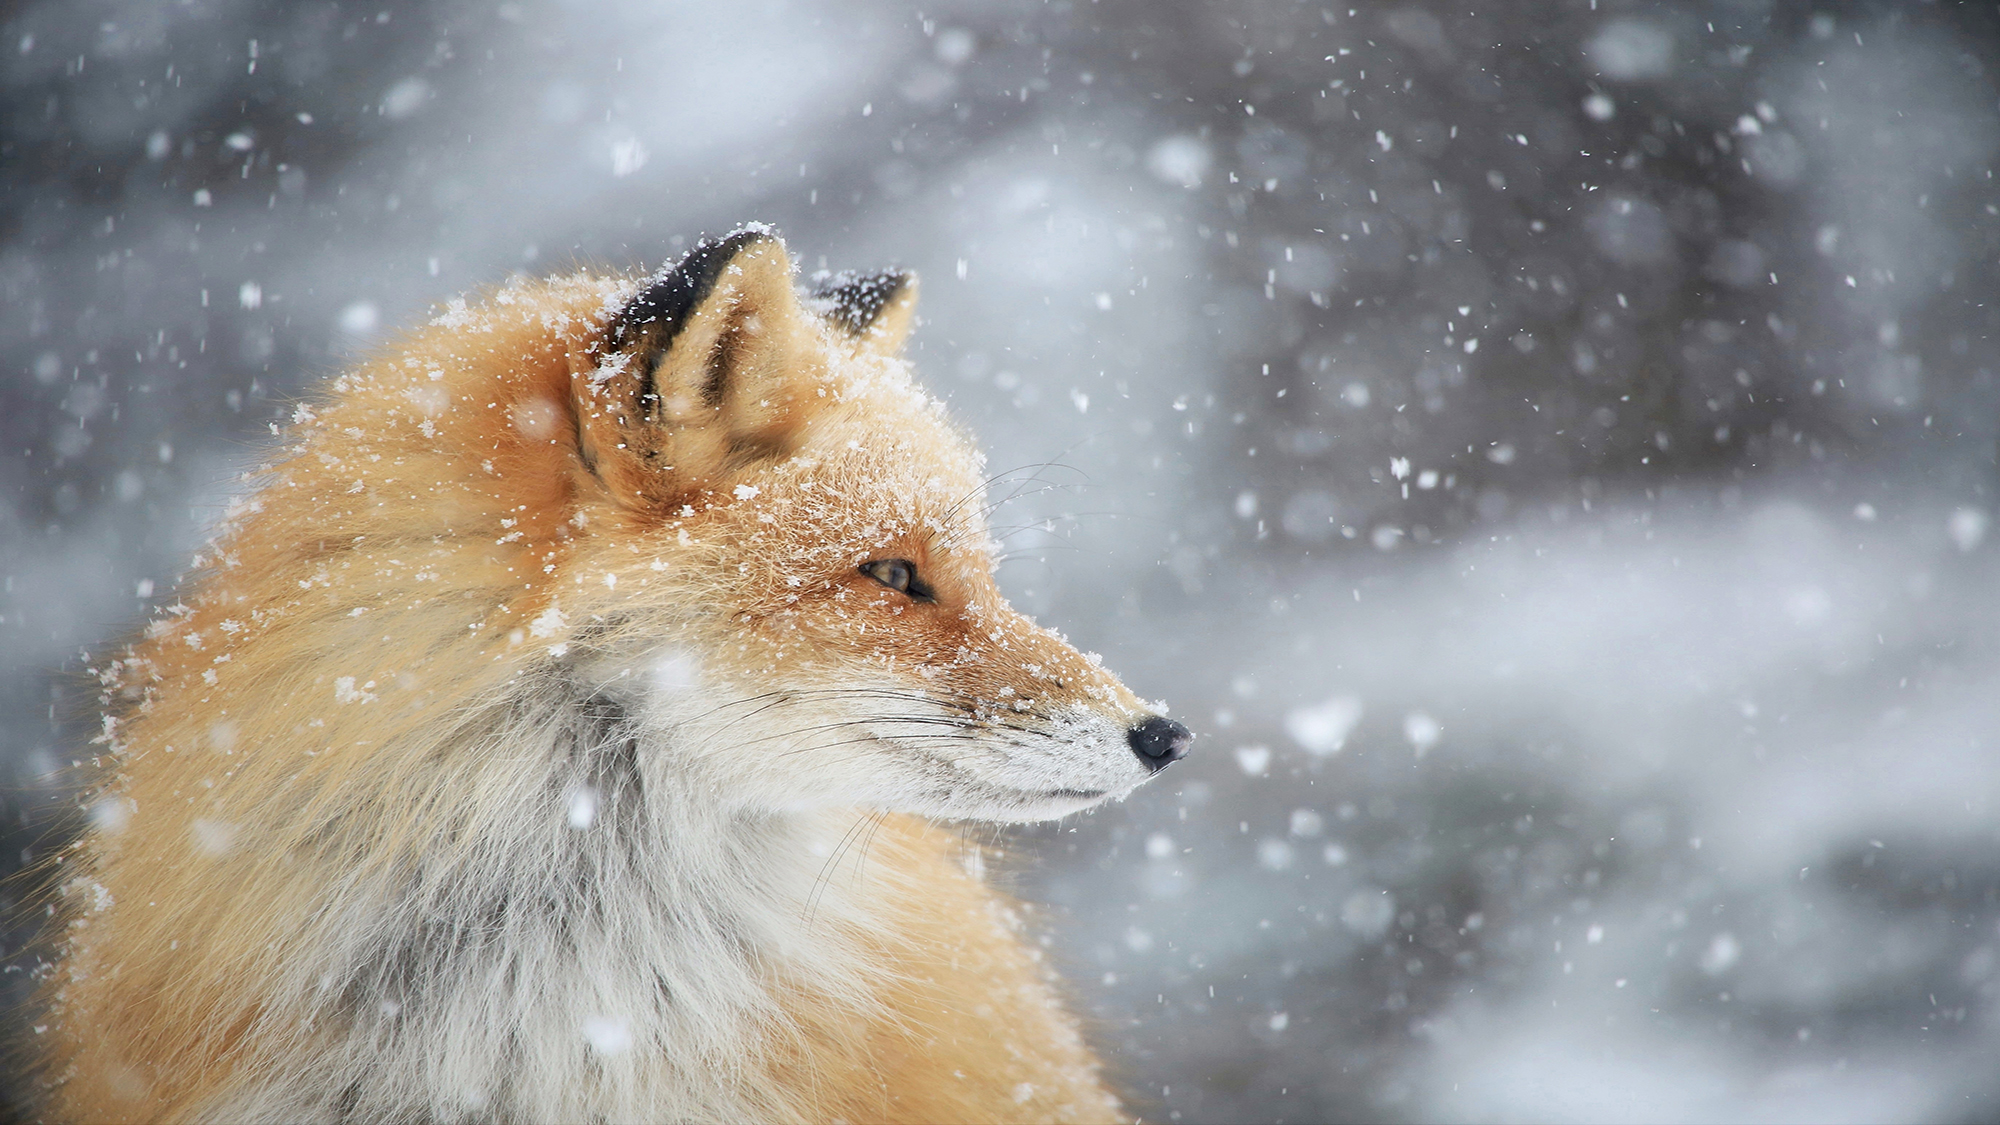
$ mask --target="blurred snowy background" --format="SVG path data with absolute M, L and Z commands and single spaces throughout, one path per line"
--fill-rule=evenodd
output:
M 1023 834 L 1018 873 L 1111 1063 L 1149 1120 L 1983 1121 L 2000 1107 L 2000 535 L 1994 534 L 2000 252 L 2000 10 L 1989 3 L 1565 0 L 1383 3 L 777 3 L 44 0 L 9 5 L 0 23 L 0 751 L 14 862 L 65 799 L 57 774 L 93 722 L 83 663 L 162 600 L 240 466 L 300 391 L 435 303 L 519 272 L 658 265 L 698 236 L 754 217 L 778 224 L 806 269 L 910 265 L 926 279 L 914 360 L 1024 491 L 1009 509 L 1009 590 L 1201 731 L 1196 756 L 1120 807 Z

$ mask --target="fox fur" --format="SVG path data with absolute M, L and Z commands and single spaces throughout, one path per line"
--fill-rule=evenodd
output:
M 1127 732 L 1156 713 L 1102 666 L 1009 607 L 995 587 L 979 456 L 897 358 L 916 300 L 911 276 L 850 277 L 802 298 L 781 240 L 757 226 L 699 246 L 676 268 L 648 277 L 520 281 L 447 311 L 301 405 L 167 612 L 106 670 L 105 769 L 55 899 L 62 946 L 46 986 L 49 1018 L 36 1041 L 51 1120 L 83 1122 L 1112 1121 L 1121 1113 L 1009 904 L 969 871 L 965 846 L 931 818 L 1016 822 L 1061 816 L 1125 794 L 1150 774 Z

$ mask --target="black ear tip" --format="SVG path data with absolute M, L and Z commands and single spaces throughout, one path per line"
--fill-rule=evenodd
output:
M 783 240 L 776 228 L 763 222 L 751 221 L 743 224 L 714 239 L 703 237 L 675 269 L 675 273 L 682 270 L 699 255 L 707 254 L 719 260 L 724 265 L 757 243 L 769 241 L 783 247 Z
M 717 241 L 743 240 L 743 244 L 760 239 L 767 239 L 782 242 L 782 237 L 775 225 L 756 220 L 750 220 L 739 225 L 723 235 Z
M 849 335 L 859 335 L 868 329 L 911 283 L 914 274 L 903 270 L 892 269 L 863 274 L 849 270 L 829 276 L 816 285 L 811 298 L 812 307 Z
M 612 350 L 620 349 L 651 330 L 660 335 L 656 347 L 671 341 L 691 312 L 707 298 L 725 267 L 757 243 L 769 241 L 782 246 L 782 240 L 775 228 L 760 222 L 748 222 L 718 237 L 701 239 L 674 266 L 665 268 L 646 279 L 640 291 L 610 323 L 605 338 Z

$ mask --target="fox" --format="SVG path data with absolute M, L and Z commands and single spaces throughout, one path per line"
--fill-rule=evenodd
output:
M 898 270 L 835 275 L 806 290 L 778 233 L 755 223 L 697 244 L 657 273 L 516 279 L 443 311 L 299 402 L 164 611 L 99 671 L 106 711 L 82 835 L 62 856 L 46 904 L 57 932 L 32 1048 L 47 1120 L 81 1122 L 1117 1121 L 1127 1117 L 1016 904 L 992 886 L 954 824 L 1054 820 L 1121 798 L 1187 753 L 1193 734 L 1068 641 L 1010 607 L 997 586 L 983 458 L 901 354 L 915 317 L 916 275 Z M 853 875 L 832 875 L 859 848 L 867 857 Z

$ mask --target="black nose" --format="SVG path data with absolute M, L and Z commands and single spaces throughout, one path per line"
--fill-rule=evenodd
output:
M 1194 736 L 1186 727 L 1176 721 L 1155 715 L 1128 730 L 1128 742 L 1136 755 L 1151 771 L 1156 772 L 1185 756 Z

